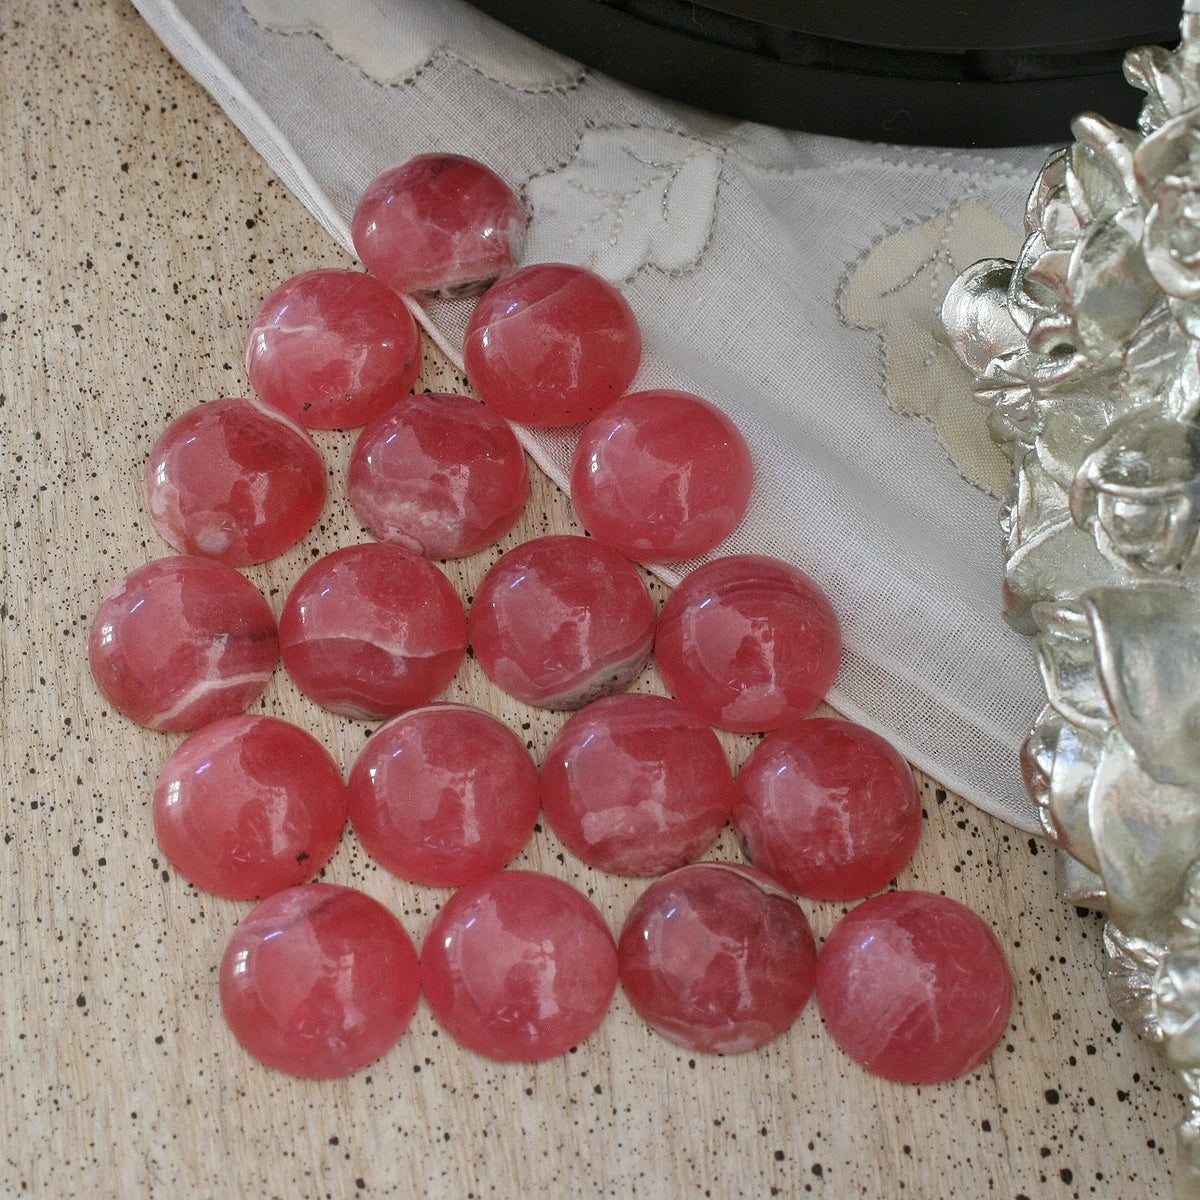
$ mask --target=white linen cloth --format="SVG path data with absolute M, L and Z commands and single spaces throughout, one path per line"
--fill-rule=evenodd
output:
M 133 0 L 145 19 L 336 240 L 350 251 L 349 220 L 361 191 L 381 169 L 433 149 L 469 154 L 491 165 L 521 192 L 532 217 L 524 261 L 569 261 L 587 265 L 620 286 L 640 319 L 647 351 L 635 387 L 676 386 L 708 396 L 741 424 L 756 458 L 757 486 L 750 513 L 719 553 L 751 551 L 787 558 L 814 576 L 829 593 L 843 622 L 846 653 L 830 704 L 888 736 L 912 762 L 977 805 L 1028 831 L 1039 826 L 1018 772 L 1018 748 L 1043 701 L 1031 644 L 1005 627 L 1000 615 L 1002 572 L 998 512 L 1008 465 L 988 440 L 964 373 L 934 335 L 939 300 L 955 273 L 977 258 L 1014 253 L 1027 192 L 1047 150 L 1037 147 L 982 153 L 863 144 L 725 119 L 650 97 L 541 48 L 457 0 Z M 469 301 L 418 314 L 439 343 L 458 363 Z M 537 461 L 563 484 L 571 448 L 570 433 L 523 432 Z M 659 573 L 676 583 L 689 564 Z

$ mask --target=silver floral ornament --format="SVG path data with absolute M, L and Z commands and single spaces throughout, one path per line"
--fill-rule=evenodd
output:
M 1076 118 L 1072 145 L 1049 156 L 1032 190 L 1025 216 L 1025 241 L 1016 261 L 986 259 L 959 275 L 942 306 L 942 325 L 989 413 L 990 430 L 1014 461 L 1014 482 L 1000 518 L 1005 550 L 1004 612 L 1011 624 L 1035 638 L 1048 702 L 1025 743 L 1021 766 L 1046 834 L 1062 849 L 1062 889 L 1069 900 L 1106 911 L 1107 982 L 1115 1007 L 1145 1035 L 1160 1042 L 1184 1084 L 1190 1110 L 1179 1131 L 1178 1196 L 1200 1198 L 1200 432 L 1200 0 L 1185 0 L 1178 49 L 1137 48 L 1125 60 L 1126 78 L 1147 94 L 1136 129 L 1124 129 L 1092 114 Z

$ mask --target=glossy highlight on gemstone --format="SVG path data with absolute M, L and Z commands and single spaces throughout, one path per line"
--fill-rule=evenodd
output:
M 620 292 L 600 276 L 579 266 L 553 263 L 525 267 L 499 281 L 479 299 L 468 323 L 462 352 L 470 382 L 484 402 L 508 420 L 539 427 L 565 427 L 586 421 L 627 391 L 641 359 L 641 336 L 635 315 Z
M 855 899 L 882 888 L 908 864 L 917 846 L 923 824 L 920 798 L 910 766 L 885 739 L 859 724 L 831 718 L 809 718 L 772 732 L 753 750 L 738 774 L 733 819 L 752 862 L 798 894 L 825 900 Z
M 639 571 L 622 555 L 585 537 L 555 535 L 530 540 L 505 553 L 488 571 L 477 590 L 470 609 L 469 634 L 475 657 L 489 677 L 507 693 L 529 704 L 550 709 L 573 709 L 627 687 L 646 663 L 653 645 L 656 616 L 653 600 Z
M 284 665 L 298 688 L 323 707 L 355 719 L 377 719 L 431 701 L 450 683 L 465 656 L 466 620 L 461 601 L 447 578 L 434 565 L 395 546 L 371 543 L 344 547 L 321 558 L 304 572 L 288 597 L 280 619 L 279 638 Z
M 741 521 L 749 502 L 754 474 L 749 448 L 732 420 L 708 401 L 687 392 L 661 389 L 630 393 L 604 409 L 583 430 L 574 453 L 570 477 L 570 494 L 581 522 L 594 537 L 640 562 L 676 561 L 703 555 L 721 543 Z
M 333 267 L 301 273 L 278 287 L 263 302 L 250 324 L 245 349 L 245 364 L 252 386 L 263 401 L 304 426 L 327 429 L 349 429 L 362 426 L 411 391 L 420 370 L 420 338 L 415 320 L 401 298 L 371 275 Z
M 158 777 L 153 796 L 153 821 L 159 847 L 176 871 L 199 888 L 231 899 L 250 899 L 266 896 L 309 880 L 325 866 L 338 845 L 347 816 L 348 798 L 340 769 L 323 746 L 303 730 L 287 722 L 267 716 L 239 715 L 215 721 L 194 732 L 172 753 Z
M 949 1080 L 976 1068 L 989 1056 L 1005 1030 L 1011 1006 L 1012 981 L 1005 955 L 993 932 L 978 915 L 956 901 L 929 892 L 885 892 L 860 903 L 835 926 L 819 955 L 816 977 L 818 1003 L 829 1031 L 845 1052 L 870 1071 L 896 1081 L 920 1084 Z
M 525 454 L 509 424 L 479 401 L 461 395 L 432 393 L 405 397 L 364 428 L 355 445 L 348 472 L 348 494 L 355 512 L 375 537 L 435 560 L 468 556 L 494 543 L 517 521 L 529 497 L 530 483 Z
M 519 199 L 504 180 L 484 164 L 460 155 L 428 152 L 381 173 L 366 189 L 353 215 L 351 233 L 356 252 L 369 271 L 395 291 L 427 298 L 453 298 L 478 294 L 500 276 L 512 270 L 525 241 L 525 215 Z
M 138 723 L 159 730 L 185 731 L 244 710 L 264 689 L 278 662 L 278 645 L 275 619 L 263 595 L 234 569 L 213 559 L 182 555 L 153 560 L 128 573 L 103 600 L 91 625 L 88 650 L 91 673 L 104 696 L 118 711 Z
M 229 397 L 198 405 L 172 421 L 156 441 L 143 472 L 143 500 L 157 531 L 178 551 L 215 558 L 234 567 L 269 561 L 291 547 L 311 529 L 320 514 L 326 497 L 325 467 L 320 452 L 307 433 L 278 411 L 250 399 Z
M 593 867 L 624 875 L 658 875 L 692 860 L 712 845 L 729 816 L 734 794 L 732 774 L 722 746 L 710 726 L 670 698 L 654 695 L 628 693 L 599 699 L 573 715 L 553 739 L 544 756 L 540 780 L 542 807 L 550 827 L 575 855 Z
M 655 646 L 656 661 L 665 684 L 676 698 L 718 728 L 743 733 L 770 731 L 809 714 L 822 701 L 836 675 L 841 655 L 841 633 L 834 607 L 815 581 L 790 563 L 764 555 L 735 555 L 712 560 L 687 575 L 662 608 Z
M 585 1039 L 600 1025 L 615 992 L 618 976 L 616 946 L 612 935 L 596 907 L 580 892 L 561 880 L 537 872 L 506 870 L 476 881 L 455 892 L 433 921 L 421 952 L 422 987 L 437 1020 L 459 1043 L 480 1054 L 503 1061 L 536 1061 L 558 1056 Z
M 536 765 L 523 743 L 506 725 L 480 709 L 460 704 L 438 704 L 403 712 L 376 730 L 358 755 L 349 777 L 350 814 L 355 832 L 371 857 L 404 879 L 430 886 L 459 886 L 501 869 L 521 851 L 533 833 L 539 810 Z
M 303 1078 L 324 1079 L 350 1074 L 381 1058 L 402 1036 L 415 1013 L 420 991 L 420 963 L 411 939 L 395 916 L 378 901 L 352 888 L 311 882 L 279 892 L 258 904 L 238 925 L 222 957 L 219 979 L 221 1005 L 228 1025 L 241 1046 L 266 1065 Z
M 677 869 L 651 885 L 636 902 L 623 927 L 618 948 L 621 983 L 633 1006 L 654 1029 L 675 1043 L 703 1052 L 728 1054 L 748 1051 L 763 1045 L 789 1028 L 800 1015 L 813 989 L 816 958 L 815 940 L 804 912 L 779 884 L 755 869 L 728 862 L 704 862 Z

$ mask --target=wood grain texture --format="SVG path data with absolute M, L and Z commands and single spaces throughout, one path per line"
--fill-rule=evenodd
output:
M 423 1006 L 407 1036 L 382 1062 L 346 1080 L 316 1084 L 271 1073 L 243 1055 L 222 1024 L 214 982 L 223 942 L 248 906 L 204 896 L 175 876 L 156 851 L 147 807 L 156 773 L 180 738 L 143 731 L 106 709 L 86 670 L 85 639 L 96 604 L 123 573 L 168 551 L 141 510 L 139 469 L 164 423 L 198 401 L 244 391 L 242 333 L 263 295 L 294 272 L 349 263 L 122 0 L 7 0 L 0 10 L 0 433 L 4 537 L 0 539 L 3 805 L 0 827 L 0 1194 L 58 1197 L 563 1197 L 1153 1197 L 1167 1195 L 1174 1125 L 1183 1110 L 1171 1072 L 1110 1013 L 1098 971 L 1100 923 L 1059 903 L 1048 849 L 921 780 L 927 820 L 921 850 L 899 884 L 946 893 L 971 905 L 994 926 L 1011 955 L 1017 998 L 1008 1037 L 983 1069 L 950 1084 L 909 1089 L 872 1078 L 849 1062 L 827 1037 L 814 1003 L 787 1037 L 749 1056 L 694 1057 L 648 1032 L 620 995 L 599 1033 L 563 1059 L 532 1066 L 497 1065 L 454 1048 Z M 282 559 L 247 572 L 278 611 L 289 584 L 315 555 L 366 536 L 344 501 L 344 474 L 352 434 L 318 434 L 329 464 L 331 496 L 317 531 Z M 370 863 L 348 833 L 324 878 L 361 887 L 393 908 L 418 942 L 446 893 L 404 884 Z M 317 710 L 279 672 L 259 707 L 310 728 L 347 768 L 371 727 Z M 617 930 L 641 886 L 582 868 L 543 831 L 521 860 L 582 886 Z M 468 596 L 499 550 L 535 534 L 575 529 L 566 497 L 540 476 L 525 521 L 496 549 L 445 569 Z M 563 717 L 527 709 L 498 694 L 469 662 L 449 693 L 505 716 L 539 755 Z M 464 381 L 429 351 L 422 386 L 455 390 Z M 806 904 L 818 937 L 829 931 L 843 906 Z M 753 739 L 727 737 L 729 755 L 740 762 Z M 728 833 L 712 856 L 739 853 Z

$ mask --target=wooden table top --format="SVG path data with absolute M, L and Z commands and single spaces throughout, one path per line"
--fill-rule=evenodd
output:
M 919 778 L 927 817 L 921 848 L 899 885 L 943 892 L 969 904 L 994 927 L 1010 955 L 1017 995 L 1009 1033 L 984 1067 L 950 1084 L 907 1088 L 868 1075 L 836 1049 L 812 1001 L 790 1033 L 755 1053 L 724 1058 L 689 1054 L 648 1031 L 620 993 L 600 1030 L 574 1052 L 540 1065 L 500 1065 L 455 1048 L 423 1004 L 402 1042 L 376 1065 L 341 1081 L 306 1083 L 263 1068 L 242 1052 L 222 1023 L 215 985 L 223 943 L 249 906 L 201 894 L 173 873 L 156 848 L 147 808 L 155 777 L 181 736 L 147 732 L 108 710 L 86 670 L 86 635 L 99 600 L 127 570 L 169 552 L 141 508 L 138 476 L 149 449 L 168 420 L 201 400 L 247 392 L 241 360 L 245 326 L 264 295 L 286 277 L 314 266 L 351 265 L 209 99 L 166 53 L 126 0 L 6 0 L 0 12 L 0 462 L 4 475 L 0 633 L 4 798 L 0 827 L 0 1192 L 7 1196 L 854 1197 L 1154 1197 L 1168 1194 L 1175 1124 L 1184 1111 L 1173 1074 L 1110 1012 L 1099 972 L 1101 922 L 1058 901 L 1050 850 Z M 276 607 L 312 556 L 366 537 L 344 499 L 344 472 L 353 434 L 321 433 L 332 493 L 318 529 L 288 555 L 246 572 Z M 371 864 L 348 833 L 324 878 L 360 887 L 393 908 L 418 943 L 447 892 L 406 884 Z M 585 889 L 616 930 L 644 884 L 585 869 L 542 831 L 518 863 L 549 871 Z M 308 727 L 347 768 L 371 727 L 330 715 L 302 698 L 280 670 L 259 707 Z M 497 548 L 445 569 L 467 595 L 500 550 L 539 533 L 576 530 L 565 496 L 540 475 L 525 519 Z M 538 756 L 564 716 L 528 709 L 498 693 L 469 661 L 447 694 L 486 707 L 523 731 Z M 428 349 L 420 388 L 462 389 L 454 368 Z M 847 906 L 804 903 L 819 939 Z M 742 761 L 754 740 L 726 737 L 733 761 Z M 739 856 L 728 832 L 710 856 Z M 637 686 L 662 687 L 649 670 Z

